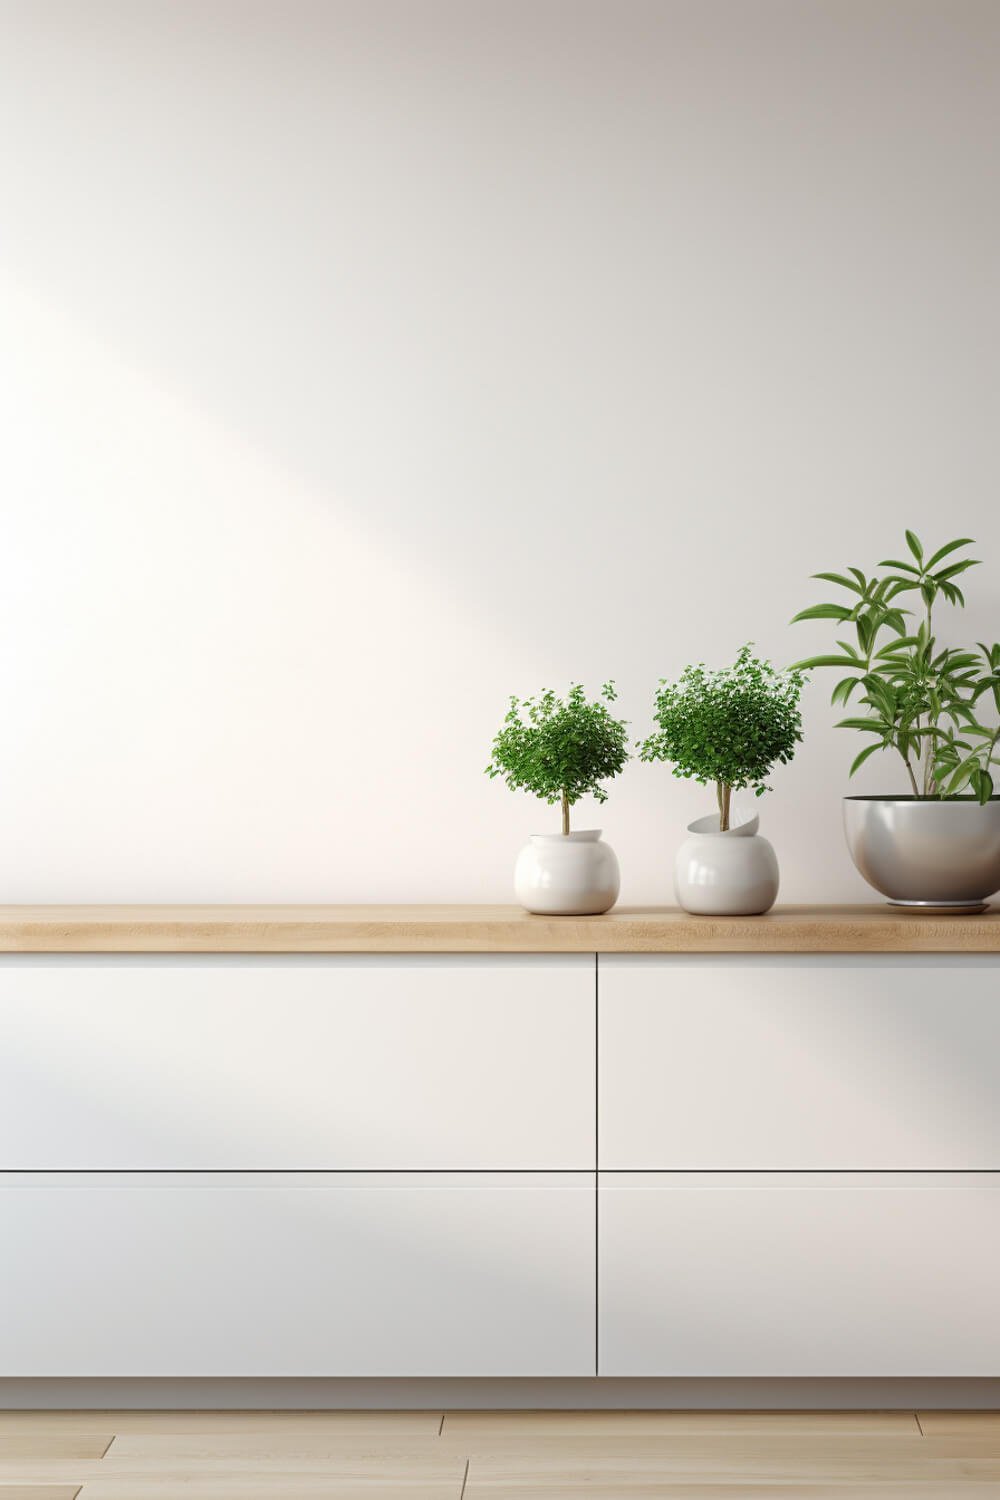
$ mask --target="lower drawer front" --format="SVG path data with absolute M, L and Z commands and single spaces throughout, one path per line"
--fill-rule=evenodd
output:
M 592 1174 L 0 1174 L 0 1376 L 365 1376 L 592 1375 L 594 1371 L 594 1179 Z
M 599 1184 L 599 1373 L 615 1376 L 1000 1376 L 1000 1282 L 996 1269 L 1000 1236 L 1000 1174 L 990 1173 L 742 1173 L 603 1173 Z

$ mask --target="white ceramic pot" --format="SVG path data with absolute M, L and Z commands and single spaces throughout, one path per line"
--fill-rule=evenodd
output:
M 709 915 L 745 915 L 765 913 L 775 902 L 779 887 L 779 869 L 773 846 L 758 833 L 759 820 L 756 816 L 724 832 L 720 832 L 718 816 L 712 815 L 696 820 L 688 826 L 688 838 L 678 850 L 675 867 L 675 889 L 678 902 L 687 912 Z
M 619 865 L 613 850 L 600 840 L 602 830 L 585 830 L 562 834 L 533 835 L 520 853 L 515 866 L 515 890 L 518 900 L 528 911 L 539 914 L 572 915 L 598 914 L 607 911 L 617 900 L 620 887 Z

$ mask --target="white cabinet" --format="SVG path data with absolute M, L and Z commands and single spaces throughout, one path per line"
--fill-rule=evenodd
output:
M 441 1376 L 592 1375 L 595 1367 L 593 1175 L 589 1174 L 117 1174 L 0 1174 L 0 1283 L 3 1308 L 0 1369 L 1 1376 Z
M 1000 958 L 989 956 L 345 955 L 117 956 L 7 956 L 0 960 L 0 1377 L 479 1376 L 1000 1376 Z
M 123 957 L 5 957 L 0 964 L 0 1170 L 581 1170 L 595 1167 L 595 962 L 593 956 Z
M 997 1289 L 997 1247 L 1000 1242 L 1000 1175 L 971 1173 L 774 1173 L 601 1174 L 599 1192 L 600 1373 L 617 1376 L 996 1376 L 1000 1365 L 1000 1296 Z
M 630 957 L 600 958 L 599 1166 L 615 1170 L 1000 1170 L 1000 960 L 991 957 L 879 956 L 815 956 Z

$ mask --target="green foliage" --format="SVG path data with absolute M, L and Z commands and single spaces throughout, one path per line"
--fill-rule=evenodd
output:
M 587 793 L 604 803 L 608 797 L 602 782 L 620 774 L 628 759 L 626 722 L 614 718 L 607 705 L 617 699 L 613 682 L 606 682 L 597 701 L 589 702 L 581 684 L 572 684 L 564 701 L 548 689 L 536 697 L 523 700 L 511 696 L 508 712 L 492 746 L 491 761 L 485 771 L 491 778 L 502 777 L 510 788 L 527 790 L 550 805 L 561 802 L 564 834 L 569 832 L 569 808 Z
M 853 629 L 855 641 L 837 640 L 838 652 L 811 657 L 796 664 L 796 669 L 837 668 L 843 672 L 831 693 L 832 704 L 846 706 L 854 695 L 864 712 L 840 721 L 840 726 L 876 736 L 852 761 L 851 775 L 878 750 L 893 750 L 902 757 L 914 796 L 951 797 L 968 790 L 984 804 L 993 794 L 992 765 L 1000 764 L 997 752 L 1000 728 L 982 725 L 975 705 L 987 695 L 1000 714 L 1000 645 L 979 645 L 978 653 L 964 648 L 938 647 L 933 632 L 933 612 L 939 597 L 953 606 L 964 606 L 965 598 L 955 579 L 979 562 L 969 557 L 954 560 L 954 554 L 973 544 L 969 537 L 949 541 L 928 556 L 915 532 L 905 531 L 910 561 L 890 557 L 877 566 L 891 571 L 870 577 L 852 566 L 843 573 L 822 572 L 813 576 L 849 592 L 847 602 L 814 605 L 794 616 L 794 621 L 828 619 Z M 907 621 L 912 612 L 896 601 L 917 593 L 923 616 L 915 626 Z
M 709 672 L 702 664 L 686 667 L 676 683 L 662 681 L 655 697 L 654 717 L 659 729 L 640 744 L 640 759 L 672 761 L 674 776 L 716 784 L 720 811 L 720 828 L 728 829 L 731 790 L 752 787 L 758 797 L 768 790 L 765 782 L 774 764 L 789 762 L 802 735 L 799 699 L 804 678 L 800 671 L 779 672 L 768 662 L 753 657 L 749 643 L 740 649 L 734 666 Z

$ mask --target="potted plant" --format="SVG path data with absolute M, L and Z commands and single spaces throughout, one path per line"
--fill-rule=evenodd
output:
M 798 662 L 797 669 L 836 668 L 840 674 L 830 700 L 845 707 L 854 699 L 859 708 L 838 725 L 874 737 L 853 759 L 850 776 L 877 751 L 888 751 L 907 780 L 899 793 L 844 798 L 845 831 L 851 856 L 863 877 L 895 905 L 977 911 L 1000 886 L 1000 799 L 995 794 L 992 768 L 999 763 L 1000 725 L 982 721 L 983 707 L 995 719 L 1000 710 L 1000 645 L 980 644 L 977 650 L 939 645 L 935 635 L 935 610 L 940 601 L 959 608 L 966 602 L 956 579 L 979 561 L 961 554 L 974 543 L 968 537 L 949 541 L 928 555 L 915 532 L 905 532 L 909 561 L 892 557 L 877 565 L 886 572 L 868 576 L 857 568 L 813 575 L 846 592 L 845 602 L 825 602 L 802 610 L 794 620 L 830 620 L 852 639 L 837 639 L 837 651 Z
M 589 702 L 581 684 L 572 684 L 564 700 L 550 690 L 522 701 L 513 696 L 503 723 L 493 742 L 491 760 L 485 771 L 491 778 L 502 777 L 510 788 L 526 790 L 561 810 L 561 833 L 534 834 L 518 857 L 515 868 L 515 889 L 519 901 L 531 912 L 551 914 L 593 914 L 607 911 L 617 899 L 620 883 L 618 862 L 612 849 L 600 841 L 601 830 L 570 830 L 570 809 L 588 793 L 602 804 L 608 797 L 602 782 L 619 774 L 628 760 L 626 723 L 615 718 L 608 707 L 617 699 L 613 682 L 607 682 L 597 700 Z
M 733 819 L 732 792 L 750 787 L 759 798 L 768 788 L 765 782 L 774 765 L 790 761 L 802 736 L 799 698 L 804 678 L 799 670 L 782 672 L 752 655 L 750 643 L 740 650 L 733 667 L 711 671 L 702 664 L 687 667 L 675 683 L 661 681 L 653 711 L 659 729 L 640 744 L 640 759 L 672 762 L 674 776 L 715 785 L 718 812 L 692 822 L 676 859 L 675 885 L 678 902 L 689 912 L 708 914 L 756 914 L 768 910 L 776 899 L 779 882 L 778 864 L 771 844 L 759 834 L 759 818 Z

